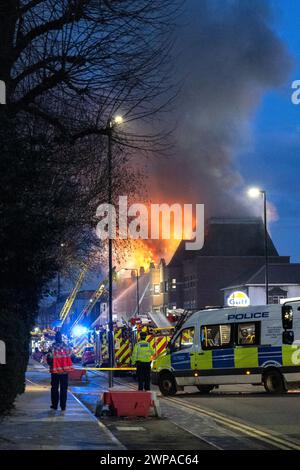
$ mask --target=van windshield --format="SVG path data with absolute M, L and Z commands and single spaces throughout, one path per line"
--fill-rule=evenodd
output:
M 174 345 L 174 351 L 180 350 L 188 348 L 192 346 L 194 342 L 194 327 L 189 327 L 191 328 L 186 328 L 182 330 L 175 340 Z

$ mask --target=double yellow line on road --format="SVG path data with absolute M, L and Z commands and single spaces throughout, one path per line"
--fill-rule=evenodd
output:
M 300 450 L 300 444 L 295 443 L 280 437 L 257 428 L 253 426 L 239 422 L 230 417 L 227 417 L 219 413 L 205 409 L 177 398 L 172 397 L 168 397 L 163 399 L 167 400 L 166 401 L 174 404 L 180 407 L 184 410 L 188 409 L 195 412 L 199 415 L 210 417 L 220 424 L 221 424 L 235 431 L 238 431 L 258 440 L 262 441 L 272 446 L 282 450 Z

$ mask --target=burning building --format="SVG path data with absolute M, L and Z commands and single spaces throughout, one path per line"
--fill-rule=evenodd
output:
M 164 259 L 161 259 L 158 266 L 152 261 L 146 271 L 142 266 L 137 275 L 137 270 L 131 270 L 131 277 L 126 277 L 119 279 L 115 286 L 114 297 L 114 313 L 120 318 L 127 320 L 139 314 L 157 314 L 165 312 L 165 307 L 168 303 L 168 285 L 167 268 Z

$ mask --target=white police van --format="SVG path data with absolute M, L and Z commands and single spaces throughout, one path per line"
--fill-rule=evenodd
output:
M 172 395 L 187 386 L 196 386 L 201 393 L 208 393 L 215 387 L 222 384 L 248 384 L 259 385 L 263 384 L 266 390 L 271 393 L 283 393 L 291 387 L 299 387 L 300 383 L 300 299 L 286 301 L 283 305 L 272 305 L 211 309 L 204 310 L 193 313 L 184 323 L 172 339 L 166 352 L 158 357 L 152 364 L 152 383 L 157 384 L 164 395 Z

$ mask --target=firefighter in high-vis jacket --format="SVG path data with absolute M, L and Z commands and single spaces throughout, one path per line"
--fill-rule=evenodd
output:
M 63 342 L 61 333 L 58 331 L 55 336 L 55 341 L 47 355 L 47 362 L 50 368 L 51 376 L 51 409 L 57 410 L 59 401 L 62 412 L 65 411 L 67 399 L 68 379 L 68 374 L 73 370 L 72 355 L 71 349 Z
M 138 386 L 138 390 L 142 391 L 145 390 L 145 391 L 150 390 L 151 363 L 151 359 L 155 352 L 150 343 L 146 341 L 147 332 L 140 332 L 140 341 L 135 344 L 132 356 L 132 361 L 133 365 L 136 365 L 137 370 Z

